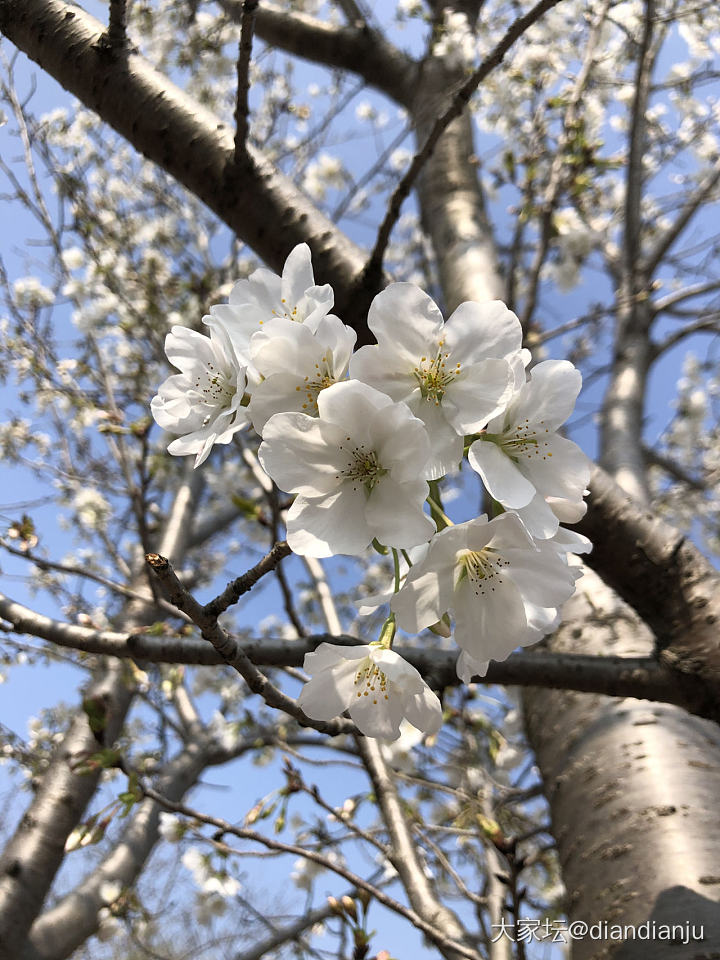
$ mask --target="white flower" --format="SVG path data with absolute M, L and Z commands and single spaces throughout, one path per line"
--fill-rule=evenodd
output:
M 432 541 L 425 560 L 412 567 L 404 584 L 390 602 L 399 625 L 408 631 L 417 632 L 434 624 L 447 612 L 453 613 L 455 620 L 455 640 L 464 652 L 458 670 L 464 679 L 468 673 L 484 674 L 489 660 L 504 660 L 516 647 L 534 642 L 551 629 L 557 617 L 557 608 L 573 593 L 576 576 L 561 557 L 557 546 L 549 542 L 534 542 L 517 516 L 508 512 L 488 522 L 486 516 L 444 529 Z
M 235 433 L 247 423 L 247 416 L 241 402 L 246 384 L 246 372 L 238 357 L 226 332 L 220 324 L 210 321 L 210 338 L 182 326 L 174 326 L 166 338 L 165 348 L 169 361 L 182 372 L 169 377 L 160 387 L 151 404 L 152 416 L 161 427 L 180 436 L 169 445 L 168 450 L 173 455 L 196 454 L 195 468 L 203 463 L 215 443 L 228 444 Z
M 114 881 L 105 881 L 100 885 L 99 892 L 100 896 L 104 903 L 111 904 L 115 902 L 119 897 L 122 891 L 122 884 L 116 880 Z
M 174 843 L 178 843 L 184 836 L 186 832 L 185 825 L 183 819 L 174 814 L 164 811 L 159 813 L 159 833 L 167 842 Z
M 422 508 L 428 490 L 423 471 L 429 456 L 429 443 L 424 426 L 404 404 L 398 404 L 366 384 L 350 380 L 329 387 L 318 394 L 318 418 L 302 413 L 278 413 L 266 423 L 258 456 L 264 468 L 282 490 L 298 495 L 287 515 L 287 540 L 294 553 L 316 557 L 361 553 L 375 538 L 388 545 L 407 548 L 429 540 L 436 528 Z
M 394 400 L 406 402 L 412 411 L 427 427 L 433 454 L 429 468 L 434 479 L 455 470 L 462 457 L 463 435 L 478 431 L 504 409 L 512 394 L 514 378 L 508 358 L 520 355 L 522 333 L 518 318 L 499 301 L 462 303 L 445 323 L 435 302 L 418 287 L 409 283 L 393 283 L 374 298 L 369 311 L 368 324 L 379 344 L 362 347 L 351 360 L 350 375 L 388 393 Z
M 250 337 L 272 319 L 280 316 L 299 323 L 305 323 L 313 332 L 322 318 L 328 314 L 333 305 L 334 299 L 332 288 L 328 285 L 319 286 L 315 284 L 311 261 L 311 254 L 309 246 L 303 243 L 296 246 L 287 257 L 281 277 L 269 270 L 262 268 L 255 271 L 246 279 L 237 281 L 230 292 L 228 304 L 213 305 L 210 309 L 211 315 L 224 325 L 240 357 L 246 360 Z
M 311 892 L 315 879 L 319 874 L 327 869 L 324 865 L 313 860 L 302 857 L 295 861 L 291 878 L 298 888 Z M 323 854 L 330 863 L 337 865 L 344 865 L 344 859 L 336 851 L 331 850 Z
M 314 334 L 306 325 L 279 319 L 268 324 L 251 338 L 250 355 L 252 363 L 263 379 L 254 389 L 248 412 L 256 431 L 260 434 L 267 420 L 276 413 L 294 411 L 303 412 L 313 416 L 318 414 L 317 399 L 319 392 L 345 377 L 357 334 L 336 317 L 329 315 L 321 319 Z
M 538 522 L 556 530 L 559 521 L 544 498 L 566 501 L 565 515 L 571 504 L 579 508 L 590 476 L 591 462 L 576 444 L 558 435 L 556 431 L 572 412 L 581 384 L 581 375 L 569 361 L 547 360 L 537 365 L 532 371 L 530 379 L 520 387 L 505 411 L 488 424 L 486 433 L 471 445 L 468 456 L 469 463 L 480 475 L 490 495 L 507 509 L 516 510 L 532 506 L 522 514 L 524 519 L 534 513 L 542 514 Z
M 348 710 L 351 718 L 366 736 L 387 740 L 396 740 L 400 735 L 400 725 L 404 718 L 424 733 L 436 733 L 442 723 L 442 709 L 438 698 L 429 688 L 417 670 L 392 651 L 376 645 L 342 646 L 322 642 L 317 649 L 304 657 L 304 669 L 313 677 L 303 688 L 297 702 L 309 717 L 318 720 L 329 720 Z

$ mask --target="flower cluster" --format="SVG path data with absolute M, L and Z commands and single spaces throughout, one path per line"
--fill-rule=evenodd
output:
M 196 454 L 196 467 L 206 459 L 215 443 L 228 443 L 237 431 L 250 424 L 262 439 L 257 457 L 268 475 L 294 499 L 286 517 L 288 543 L 295 553 L 312 557 L 362 553 L 371 543 L 391 549 L 396 559 L 395 583 L 388 593 L 363 601 L 366 610 L 388 601 L 392 611 L 378 643 L 355 647 L 324 644 L 306 657 L 305 668 L 312 676 L 300 695 L 299 703 L 310 718 L 326 721 L 346 710 L 365 734 L 389 740 L 398 738 L 403 718 L 429 734 L 438 730 L 442 717 L 441 705 L 417 671 L 391 650 L 396 624 L 410 632 L 446 628 L 452 614 L 460 653 L 457 672 L 464 681 L 486 672 L 489 660 L 504 660 L 515 648 L 535 642 L 558 624 L 560 607 L 573 592 L 579 568 L 568 563 L 568 554 L 589 549 L 587 540 L 559 526 L 580 519 L 591 464 L 578 447 L 558 432 L 571 413 L 581 385 L 580 373 L 567 361 L 545 360 L 526 372 L 530 359 L 517 317 L 501 302 L 462 303 L 446 321 L 434 301 L 413 283 L 392 283 L 373 299 L 367 322 L 377 342 L 353 352 L 356 334 L 332 313 L 333 289 L 315 284 L 309 249 L 304 243 L 290 252 L 281 277 L 262 269 L 234 285 L 227 304 L 213 306 L 204 321 L 210 336 L 174 326 L 166 341 L 167 356 L 180 372 L 163 383 L 150 408 L 159 425 L 179 435 L 168 448 L 172 454 Z M 496 513 L 453 525 L 436 500 L 439 479 L 457 473 L 465 457 L 482 481 Z

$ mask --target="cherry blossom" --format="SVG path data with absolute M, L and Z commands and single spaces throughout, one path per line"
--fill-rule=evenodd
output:
M 404 404 L 394 403 L 388 396 L 361 382 L 350 380 L 323 389 L 317 397 L 318 417 L 296 412 L 277 413 L 265 425 L 258 455 L 264 469 L 280 488 L 297 496 L 287 515 L 287 540 L 294 553 L 322 558 L 340 553 L 359 554 L 376 538 L 389 545 L 408 548 L 429 540 L 435 531 L 434 524 L 422 509 L 428 490 L 424 472 L 430 452 L 426 429 Z
M 297 411 L 313 416 L 318 414 L 317 399 L 320 391 L 345 377 L 357 334 L 333 315 L 321 318 L 314 333 L 306 325 L 280 319 L 271 322 L 252 336 L 250 343 L 250 360 L 263 379 L 253 390 L 248 412 L 256 431 L 261 434 L 266 421 L 275 413 Z
M 490 495 L 507 509 L 522 510 L 523 521 L 547 530 L 544 537 L 555 532 L 559 522 L 558 515 L 564 518 L 574 514 L 577 520 L 582 514 L 582 499 L 590 477 L 591 462 L 578 446 L 555 432 L 571 415 L 581 384 L 581 374 L 569 361 L 549 360 L 540 363 L 533 369 L 529 380 L 520 387 L 504 412 L 489 422 L 486 431 L 469 447 L 468 462 L 480 475 Z
M 429 688 L 417 670 L 396 653 L 379 645 L 342 646 L 323 642 L 304 658 L 304 670 L 313 677 L 303 688 L 297 701 L 307 716 L 317 720 L 330 720 L 347 710 L 361 732 L 370 737 L 391 741 L 400 738 L 402 719 L 406 720 L 423 733 L 436 733 L 442 723 L 442 710 L 439 699 Z
M 510 360 L 521 357 L 521 328 L 517 317 L 499 301 L 462 303 L 445 323 L 438 307 L 428 295 L 412 283 L 393 283 L 374 298 L 369 311 L 368 324 L 379 343 L 357 350 L 350 364 L 350 375 L 389 394 L 394 400 L 406 402 L 427 427 L 433 454 L 430 469 L 435 479 L 456 470 L 462 456 L 464 435 L 478 431 L 503 410 L 512 396 L 515 374 Z
M 246 371 L 239 359 L 227 334 L 222 326 L 211 321 L 207 324 L 210 330 L 210 338 L 186 327 L 173 326 L 165 341 L 165 349 L 168 359 L 182 373 L 172 375 L 159 387 L 158 394 L 151 400 L 151 413 L 160 427 L 180 436 L 169 445 L 168 450 L 173 455 L 196 454 L 195 468 L 207 459 L 213 444 L 228 444 L 233 435 L 247 423 L 247 414 L 241 404 L 246 384 Z
M 558 607 L 573 593 L 577 571 L 571 569 L 562 557 L 558 546 L 550 541 L 534 541 L 516 515 L 507 513 L 489 521 L 486 516 L 445 528 L 434 537 L 424 560 L 412 567 L 404 584 L 391 600 L 398 624 L 409 632 L 418 632 L 437 623 L 445 612 L 454 613 L 455 622 L 454 638 L 467 656 L 463 661 L 472 667 L 472 673 L 483 673 L 489 660 L 504 660 L 516 647 L 532 643 L 553 628 Z
M 247 353 L 251 336 L 271 320 L 278 317 L 305 324 L 314 332 L 321 319 L 328 314 L 334 303 L 333 289 L 328 285 L 319 286 L 315 284 L 309 245 L 303 243 L 296 246 L 288 256 L 280 276 L 265 268 L 257 269 L 246 279 L 237 281 L 232 288 L 227 304 L 214 305 L 210 308 L 211 316 L 225 326 L 240 356 L 248 359 Z

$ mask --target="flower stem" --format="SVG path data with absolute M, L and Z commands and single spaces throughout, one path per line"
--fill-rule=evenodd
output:
M 442 508 L 440 493 L 438 481 L 429 481 L 430 492 L 426 498 L 426 500 L 431 509 L 431 515 L 436 525 L 438 531 L 454 524 L 445 513 Z
M 396 630 L 395 614 L 391 613 L 382 626 L 378 640 L 375 644 L 384 649 L 391 649 Z
M 394 592 L 397 593 L 400 588 L 400 567 L 398 549 L 392 548 L 394 571 Z

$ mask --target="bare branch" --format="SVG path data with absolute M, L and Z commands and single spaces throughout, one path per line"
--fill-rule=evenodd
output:
M 713 168 L 703 177 L 694 193 L 686 201 L 676 219 L 661 236 L 657 242 L 654 249 L 649 253 L 645 264 L 648 275 L 652 274 L 658 267 L 669 250 L 691 221 L 694 216 L 709 199 L 720 181 L 720 160 L 718 160 Z
M 572 136 L 577 132 L 578 110 L 589 78 L 602 28 L 606 19 L 611 0 L 604 0 L 592 22 L 581 67 L 573 85 L 563 119 L 563 127 L 552 163 L 540 213 L 539 240 L 531 268 L 527 294 L 521 318 L 522 330 L 527 331 L 536 308 L 540 276 L 548 251 L 551 239 L 553 214 L 561 195 L 561 190 L 568 159 L 567 152 Z M 523 223 L 522 218 L 518 217 L 518 228 Z
M 155 574 L 167 599 L 188 615 L 200 629 L 204 638 L 209 641 L 225 662 L 243 676 L 251 691 L 259 695 L 270 706 L 283 711 L 294 718 L 303 726 L 309 726 L 331 736 L 355 731 L 355 725 L 350 721 L 339 719 L 331 722 L 317 721 L 306 716 L 294 699 L 281 691 L 252 663 L 240 646 L 217 622 L 217 617 L 211 615 L 194 599 L 180 582 L 167 559 L 157 554 L 147 554 L 146 561 Z
M 644 178 L 643 166 L 647 135 L 647 112 L 654 55 L 653 38 L 655 11 L 655 0 L 645 0 L 643 28 L 638 54 L 635 82 L 635 89 L 631 112 L 630 141 L 626 173 L 624 231 L 623 237 L 624 271 L 628 277 L 636 275 L 642 223 L 641 212 Z
M 716 334 L 720 333 L 720 311 L 714 311 L 708 315 L 702 316 L 695 321 L 680 328 L 662 340 L 651 344 L 651 361 L 653 362 L 686 338 L 696 333 L 704 332 Z
M 78 823 L 98 784 L 102 767 L 83 774 L 78 768 L 78 762 L 87 760 L 103 745 L 112 745 L 120 730 L 133 699 L 135 689 L 122 662 L 111 662 L 98 671 L 83 695 L 83 701 L 99 705 L 104 723 L 103 729 L 91 731 L 85 710 L 78 710 L 57 748 L 21 823 L 6 845 L 0 858 L 0 941 L 9 956 L 18 956 L 32 924 L 39 912 L 63 859 L 66 839 Z M 182 554 L 197 491 L 202 478 L 191 476 L 178 487 L 162 543 L 167 552 Z M 152 598 L 149 593 L 145 601 L 131 601 L 125 611 L 130 624 L 152 615 Z M 142 569 L 137 574 L 132 588 L 140 589 L 146 577 Z
M 265 0 L 257 11 L 256 24 L 257 35 L 268 44 L 315 63 L 352 72 L 363 78 L 366 82 L 407 107 L 411 105 L 414 89 L 413 81 L 416 65 L 403 51 L 393 46 L 377 31 L 366 25 L 358 26 L 356 20 L 348 27 L 335 26 L 304 13 L 287 10 Z M 239 22 L 242 15 L 242 0 L 218 0 L 221 7 L 235 22 Z
M 248 121 L 249 113 L 248 97 L 249 87 L 249 70 L 252 51 L 252 43 L 254 23 L 259 0 L 243 0 L 241 22 L 241 34 L 237 62 L 237 84 L 235 117 L 236 127 L 234 150 L 235 163 L 239 164 L 247 154 Z
M 720 576 L 698 549 L 681 533 L 631 500 L 607 473 L 596 467 L 590 481 L 590 504 L 586 516 L 574 527 L 594 541 L 594 549 L 586 560 L 618 594 L 638 612 L 654 632 L 660 644 L 662 661 L 707 682 L 710 699 L 717 696 L 712 692 L 720 679 L 720 648 L 717 641 L 717 625 L 720 621 Z
M 326 869 L 340 876 L 359 889 L 367 892 L 382 905 L 404 917 L 421 930 L 443 951 L 448 950 L 471 960 L 478 960 L 477 953 L 460 943 L 456 943 L 439 928 L 427 921 L 415 911 L 405 907 L 378 887 L 366 881 L 341 865 L 314 851 L 292 844 L 287 844 L 246 828 L 240 828 L 224 820 L 206 815 L 186 805 L 173 802 L 151 788 L 141 785 L 144 794 L 154 800 L 165 809 L 187 816 L 215 828 L 220 833 L 257 843 L 271 850 L 289 854 L 316 862 Z M 216 839 L 213 844 L 220 850 L 230 854 L 238 851 Z
M 109 19 L 109 25 L 107 33 L 109 44 L 112 50 L 117 51 L 121 50 L 127 43 L 126 23 L 127 5 L 127 0 L 110 0 Z
M 458 960 L 462 956 L 478 957 L 477 951 L 470 949 L 468 934 L 454 914 L 438 900 L 419 860 L 417 846 L 390 771 L 383 757 L 381 747 L 375 740 L 357 737 L 357 746 L 373 785 L 373 790 L 389 835 L 392 851 L 390 859 L 397 871 L 412 907 L 435 927 L 444 930 L 456 945 L 467 944 L 462 950 L 437 943 L 438 948 L 446 960 Z
M 698 715 L 708 716 L 705 685 L 693 678 L 680 675 L 651 658 L 600 657 L 543 652 L 514 654 L 505 661 L 491 663 L 486 676 L 473 678 L 475 682 L 516 686 L 534 686 L 555 689 L 572 689 L 577 691 L 674 703 Z M 0 594 L 0 617 L 13 624 L 15 631 L 43 639 L 62 647 L 98 654 L 153 663 L 170 663 L 211 666 L 226 662 L 213 646 L 204 641 L 152 636 L 138 632 L 129 634 L 94 630 L 49 619 Z M 298 641 L 263 639 L 243 643 L 244 654 L 256 666 L 302 666 L 304 656 L 323 642 L 352 645 L 363 642 L 356 637 L 326 633 L 310 635 Z M 459 684 L 455 668 L 456 652 L 395 645 L 396 652 L 420 671 L 437 689 Z
M 407 171 L 401 179 L 390 200 L 385 217 L 378 231 L 374 248 L 365 268 L 365 277 L 370 278 L 380 277 L 385 252 L 392 230 L 400 215 L 401 207 L 441 136 L 453 120 L 461 115 L 480 83 L 500 64 L 511 47 L 546 11 L 557 5 L 560 0 L 541 0 L 528 13 L 514 21 L 501 40 L 454 96 L 451 103 L 434 124 L 424 144 L 415 155 Z
M 244 165 L 240 176 L 234 164 L 234 139 L 228 126 L 172 83 L 132 49 L 124 58 L 112 59 L 98 55 L 102 50 L 103 25 L 76 5 L 57 0 L 0 0 L 0 30 L 31 58 L 42 62 L 44 69 L 144 154 L 197 196 L 269 264 L 280 269 L 290 249 L 299 242 L 310 242 L 316 276 L 340 290 L 351 291 L 353 278 L 361 274 L 364 262 L 363 253 L 282 174 L 248 147 L 249 163 Z M 351 300 L 335 304 L 345 321 L 358 329 L 359 342 L 368 337 L 365 320 Z
M 249 570 L 228 584 L 221 594 L 204 606 L 204 613 L 209 617 L 217 618 L 246 593 L 265 575 L 275 569 L 282 559 L 290 555 L 292 551 L 286 541 L 280 541 L 274 545 L 267 555 Z
M 653 447 L 648 446 L 644 446 L 644 454 L 648 462 L 658 467 L 666 473 L 691 489 L 701 492 L 708 488 L 707 484 L 690 475 L 681 465 L 657 452 Z
M 672 308 L 688 299 L 708 293 L 716 291 L 720 289 L 720 280 L 714 280 L 706 282 L 700 283 L 671 292 L 664 297 L 652 303 L 652 310 L 654 316 Z

